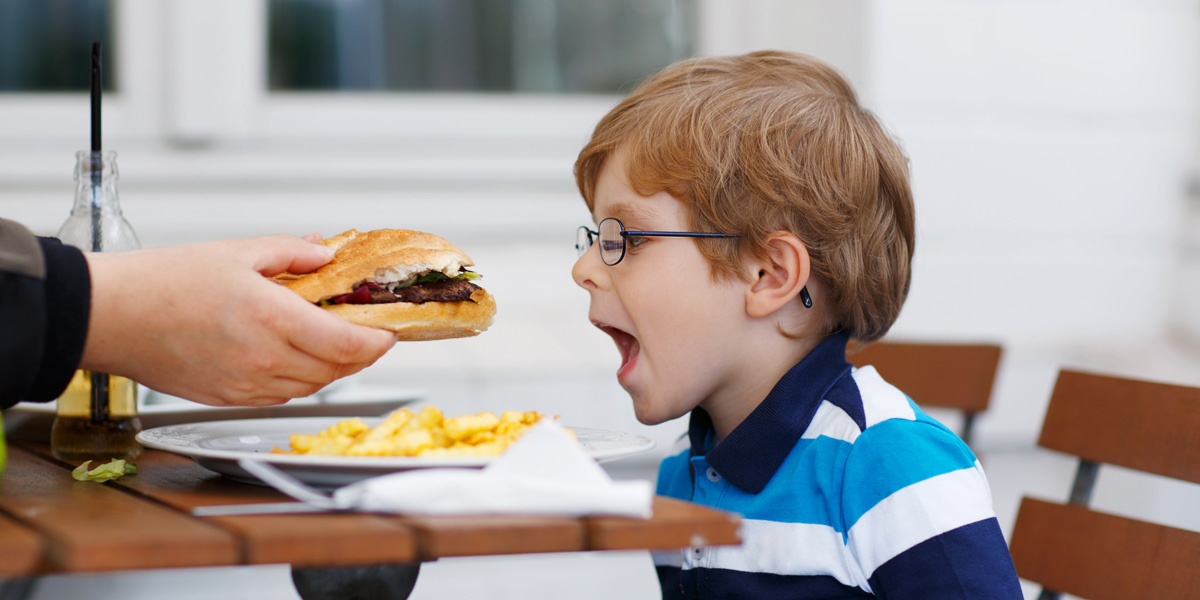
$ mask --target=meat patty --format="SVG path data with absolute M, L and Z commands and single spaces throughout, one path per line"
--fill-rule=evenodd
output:
M 353 292 L 329 298 L 329 302 L 335 304 L 369 304 L 399 302 L 405 302 L 421 304 L 427 302 L 450 302 L 469 301 L 473 292 L 481 288 L 467 280 L 449 279 L 441 281 L 421 283 L 398 289 L 394 293 L 381 284 L 370 282 L 363 283 L 356 287 Z

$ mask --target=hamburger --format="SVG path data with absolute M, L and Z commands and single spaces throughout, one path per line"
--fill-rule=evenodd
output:
M 386 229 L 362 232 L 352 229 L 320 242 L 336 251 L 332 261 L 311 273 L 301 275 L 285 273 L 273 278 L 307 300 L 351 322 L 394 332 L 398 340 L 431 340 L 474 336 L 487 329 L 492 322 L 496 307 L 493 296 L 474 283 L 481 276 L 465 268 L 474 264 L 466 254 L 437 235 L 412 230 Z

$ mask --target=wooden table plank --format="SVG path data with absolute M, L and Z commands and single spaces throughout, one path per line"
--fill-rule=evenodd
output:
M 238 542 L 228 532 L 148 500 L 123 492 L 109 484 L 75 481 L 66 467 L 11 446 L 3 484 L 0 488 L 0 508 L 44 535 L 48 543 L 47 570 L 66 572 L 223 565 L 236 564 L 238 556 Z
M 207 517 L 202 519 L 233 532 L 242 540 L 243 562 L 250 564 L 288 563 L 298 566 L 337 566 L 413 562 L 417 557 L 416 534 L 395 518 L 366 514 L 304 514 Z M 290 501 L 287 497 L 270 488 L 231 481 L 198 465 L 189 458 L 164 452 L 148 450 L 138 460 L 138 475 L 117 480 L 123 486 L 188 513 L 196 506 Z
M 46 545 L 42 538 L 33 531 L 0 513 L 0 578 L 25 576 L 36 573 L 39 569 L 46 554 Z M 0 490 L 4 484 L 0 478 Z
M 472 516 L 397 517 L 404 523 L 419 532 L 418 550 L 421 560 L 432 560 L 445 557 L 580 551 L 585 549 L 585 531 L 581 520 L 568 517 L 548 517 L 505 515 L 481 515 Z
M 655 497 L 652 517 L 646 520 L 616 517 L 596 517 L 580 520 L 572 518 L 500 516 L 403 518 L 405 522 L 421 532 L 420 555 L 425 561 L 441 557 L 593 550 L 674 549 L 692 546 L 728 545 L 741 543 L 739 515 L 665 497 Z
M 675 549 L 693 546 L 704 546 L 740 544 L 740 516 L 698 505 L 666 497 L 659 496 L 654 499 L 653 516 L 649 521 L 616 517 L 595 517 L 586 519 L 587 549 L 593 550 L 656 549 Z
M 230 532 L 239 544 L 239 561 L 247 563 L 282 563 L 320 567 L 427 561 L 445 557 L 625 549 L 670 549 L 696 545 L 738 544 L 738 516 L 677 500 L 656 497 L 652 519 L 547 517 L 500 515 L 429 517 L 358 514 L 350 515 L 321 514 L 217 517 L 202 520 Z M 186 457 L 150 450 L 138 460 L 139 474 L 112 483 L 187 513 L 201 505 L 276 502 L 286 498 L 270 488 L 234 482 L 202 468 Z M 45 445 L 25 445 L 26 449 L 48 455 L 49 449 Z

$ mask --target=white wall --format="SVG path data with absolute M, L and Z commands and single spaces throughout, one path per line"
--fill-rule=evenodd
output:
M 1181 229 L 1195 137 L 1198 18 L 1194 2 L 973 2 L 896 0 L 875 2 L 870 20 L 870 100 L 906 144 L 912 159 L 919 232 L 912 297 L 894 334 L 917 337 L 973 337 L 1004 342 L 1011 358 L 980 436 L 1031 441 L 1048 394 L 1036 393 L 1029 381 L 1046 376 L 1042 365 L 1065 362 L 1145 376 L 1196 379 L 1182 369 L 1148 368 L 1146 353 L 1167 341 L 1179 286 Z

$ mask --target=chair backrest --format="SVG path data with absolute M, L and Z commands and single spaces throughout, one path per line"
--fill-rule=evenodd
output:
M 1069 502 L 1065 505 L 1023 497 L 1009 547 L 1019 576 L 1044 586 L 1041 598 L 1056 598 L 1060 592 L 1097 600 L 1141 598 L 1167 599 L 1200 598 L 1200 533 L 1094 511 L 1087 506 L 1100 464 L 1109 464 L 1200 484 L 1200 388 L 1164 384 L 1063 370 L 1055 386 L 1039 440 L 1039 446 L 1081 457 Z
M 1001 347 L 993 344 L 910 343 L 884 341 L 871 344 L 860 350 L 848 352 L 847 359 L 856 366 L 873 365 L 884 379 L 901 390 L 921 406 L 955 409 L 963 412 L 964 418 L 959 434 L 962 439 L 969 444 L 975 415 L 987 409 L 1001 353 Z

